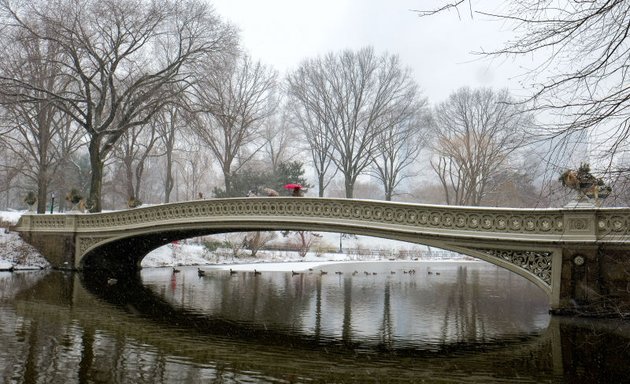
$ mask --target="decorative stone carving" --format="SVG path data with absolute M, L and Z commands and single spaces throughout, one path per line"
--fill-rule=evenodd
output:
M 579 219 L 570 219 L 568 225 L 571 230 L 582 231 L 588 230 L 588 224 L 587 220 L 582 218 L 577 218 Z
M 553 252 L 547 251 L 534 251 L 514 250 L 492 249 L 486 249 L 472 248 L 476 251 L 481 252 L 490 256 L 495 257 L 508 262 L 516 266 L 524 269 L 530 272 L 539 278 L 548 285 L 551 286 L 551 280 L 552 260 Z
M 580 266 L 584 265 L 585 261 L 585 257 L 581 255 L 576 255 L 575 257 L 574 255 L 573 261 L 576 266 Z
M 65 217 L 62 215 L 30 215 L 32 221 L 33 229 L 61 229 L 65 227 Z
M 85 254 L 87 250 L 98 243 L 108 239 L 108 237 L 104 236 L 92 236 L 88 237 L 80 237 L 77 239 L 78 243 L 78 248 L 80 253 L 79 257 Z
M 611 234 L 618 235 L 623 234 L 628 235 L 630 232 L 630 214 L 621 214 L 616 212 L 611 214 L 602 214 L 598 215 L 598 223 L 597 225 L 599 233 L 603 235 Z

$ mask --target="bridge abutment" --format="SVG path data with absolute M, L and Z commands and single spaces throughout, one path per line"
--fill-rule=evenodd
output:
M 75 262 L 75 234 L 51 233 L 25 232 L 21 234 L 25 241 L 32 245 L 42 253 L 54 269 L 67 269 L 72 270 L 76 269 Z
M 617 317 L 630 315 L 630 259 L 627 251 L 613 248 L 579 246 L 579 247 L 563 249 L 563 261 L 560 285 L 560 293 L 559 306 L 551 310 L 552 314 L 605 317 Z

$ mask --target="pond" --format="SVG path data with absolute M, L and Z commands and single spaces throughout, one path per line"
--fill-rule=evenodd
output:
M 137 383 L 268 383 L 419 382 L 518 383 L 627 382 L 630 353 L 630 327 L 624 322 L 550 317 L 546 295 L 539 288 L 517 275 L 483 262 L 373 262 L 336 264 L 299 272 L 235 272 L 205 267 L 206 276 L 198 276 L 197 267 L 184 267 L 176 274 L 169 268 L 143 269 L 137 276 L 119 277 L 114 281 L 110 275 L 43 271 L 0 274 L 0 381 L 16 383 L 98 382 Z

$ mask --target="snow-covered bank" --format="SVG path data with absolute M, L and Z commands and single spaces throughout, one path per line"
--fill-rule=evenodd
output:
M 274 271 L 283 272 L 294 271 L 299 272 L 311 269 L 319 269 L 327 265 L 339 264 L 340 263 L 346 263 L 343 261 L 326 261 L 323 260 L 319 261 L 315 261 L 297 262 L 293 261 L 264 263 L 252 263 L 212 266 L 213 269 L 223 269 L 221 270 L 231 269 L 235 271 Z
M 42 269 L 50 266 L 43 256 L 33 247 L 22 240 L 17 233 L 8 232 L 8 228 L 4 227 L 0 229 L 0 271 L 24 269 Z M 7 224 L 13 225 L 16 224 L 20 216 L 25 212 L 4 211 L 0 211 L 0 220 L 3 226 Z
M 292 271 L 297 272 L 303 272 L 311 269 L 318 270 L 327 270 L 329 266 L 340 265 L 346 265 L 359 264 L 363 265 L 371 263 L 380 263 L 387 262 L 394 265 L 399 264 L 408 265 L 412 263 L 437 263 L 460 262 L 480 262 L 480 260 L 460 259 L 455 260 L 420 260 L 416 261 L 404 260 L 397 260 L 393 261 L 387 260 L 339 260 L 295 261 L 273 262 L 246 263 L 242 264 L 218 265 L 210 265 L 208 268 L 225 270 L 229 269 L 240 272 L 263 271 L 286 272 Z
M 187 244 L 183 241 L 176 244 L 168 244 L 148 254 L 142 261 L 142 267 L 147 268 L 194 265 L 202 267 L 210 267 L 216 269 L 231 269 L 237 271 L 251 271 L 255 269 L 259 271 L 304 271 L 311 268 L 320 269 L 325 266 L 339 264 L 382 262 L 396 263 L 427 262 L 456 262 L 479 261 L 468 257 L 460 257 L 449 259 L 438 258 L 402 259 L 396 259 L 366 255 L 351 255 L 343 253 L 327 253 L 309 252 L 302 258 L 297 252 L 283 251 L 259 251 L 256 257 L 245 256 L 233 257 L 226 255 L 226 251 L 210 252 L 203 246 L 199 244 Z
M 311 268 L 316 265 L 323 265 L 331 263 L 367 261 L 365 257 L 340 253 L 323 253 L 309 252 L 302 258 L 297 252 L 285 251 L 258 251 L 257 256 L 253 257 L 241 253 L 240 257 L 232 257 L 226 249 L 220 249 L 215 252 L 211 252 L 202 245 L 194 243 L 187 243 L 183 241 L 161 247 L 148 254 L 143 260 L 141 265 L 145 268 L 174 266 L 197 265 L 202 266 L 206 265 L 224 269 L 231 268 L 235 270 L 294 270 Z M 285 267 L 272 267 L 271 265 L 287 264 Z M 296 266 L 292 267 L 288 264 Z

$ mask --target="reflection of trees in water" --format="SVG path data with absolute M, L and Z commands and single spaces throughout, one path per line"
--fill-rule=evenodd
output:
M 254 322 L 257 318 L 257 317 L 256 313 L 259 308 L 258 303 L 260 296 L 259 288 L 260 288 L 259 280 L 261 280 L 257 278 L 253 278 L 255 279 L 250 280 L 251 282 L 252 290 L 250 290 L 254 293 L 250 296 L 251 298 L 251 303 L 250 307 L 251 311 L 250 317 Z M 272 292 L 267 292 L 268 294 Z M 255 277 L 255 273 L 254 276 Z
M 240 342 L 237 335 L 227 332 L 236 330 L 182 308 L 179 304 L 169 309 L 161 297 L 140 285 L 119 283 L 115 286 L 91 286 L 87 295 L 80 286 L 75 291 L 56 272 L 54 280 L 48 279 L 35 290 L 23 294 L 31 300 L 20 303 L 22 324 L 20 349 L 12 363 L 22 373 L 30 375 L 22 382 L 117 382 L 166 383 L 175 381 L 185 383 L 212 382 L 250 382 L 272 378 L 278 381 L 291 382 L 284 373 L 291 372 L 304 381 L 325 382 L 367 382 L 400 380 L 412 383 L 420 377 L 449 377 L 453 382 L 467 372 L 489 372 L 495 377 L 511 379 L 520 374 L 530 379 L 534 370 L 542 381 L 549 379 L 551 352 L 547 346 L 518 344 L 492 353 L 469 353 L 463 357 L 460 350 L 456 358 L 450 359 L 447 354 L 441 355 L 419 353 L 412 359 L 383 360 L 371 353 L 369 358 L 356 358 L 357 352 L 335 355 L 332 344 L 325 347 L 327 353 L 318 353 L 314 343 L 299 344 L 299 339 L 282 340 L 279 333 L 258 339 L 247 333 Z M 280 292 L 288 287 L 297 291 L 290 294 L 298 301 L 312 299 L 314 313 L 326 317 L 327 313 L 321 313 L 321 301 L 331 279 L 287 276 L 276 280 L 283 288 L 278 290 L 266 287 L 262 278 L 258 283 L 259 294 L 263 295 L 269 290 Z M 393 280 L 383 279 L 364 295 L 377 303 L 378 311 L 373 311 L 374 323 L 381 323 L 384 338 L 393 327 L 392 320 L 398 315 L 396 301 L 400 285 Z M 347 316 L 357 324 L 357 306 L 362 298 L 356 284 L 351 294 L 355 312 Z M 584 360 L 593 353 L 587 349 L 590 343 L 579 343 L 573 357 Z M 195 276 L 178 276 L 180 283 L 203 282 Z M 240 293 L 255 286 L 253 274 L 242 278 L 248 282 Z M 571 341 L 578 333 L 567 333 L 564 346 L 577 347 Z M 611 354 L 606 352 L 601 365 L 612 366 Z M 615 362 L 622 372 L 621 359 L 628 355 L 621 353 Z M 349 302 L 341 300 L 335 304 L 338 311 Z M 185 297 L 199 299 L 187 287 Z M 579 367 L 593 368 L 587 360 Z M 468 283 L 475 279 L 469 268 Z M 1 382 L 12 382 L 0 373 Z M 60 292 L 68 292 L 69 297 L 61 297 Z M 126 313 L 134 307 L 136 315 Z M 168 278 L 163 285 L 168 292 Z M 598 370 L 593 369 L 593 376 L 599 375 Z M 56 377 L 45 376 L 55 371 Z M 316 309 L 319 295 L 320 311 Z
M 381 341 L 384 348 L 388 350 L 392 349 L 393 345 L 393 330 L 391 312 L 390 297 L 390 293 L 391 289 L 389 279 L 385 283 L 384 291 L 383 310 L 383 316 L 381 328 Z
M 315 340 L 319 341 L 321 336 L 322 304 L 322 288 L 321 279 L 316 280 L 316 300 L 315 319 L 315 323 L 314 332 Z
M 343 279 L 343 289 L 344 293 L 343 304 L 343 314 L 342 337 L 342 341 L 346 344 L 350 344 L 352 341 L 352 279 Z
M 78 374 L 80 383 L 85 383 L 89 382 L 90 376 L 90 372 L 93 368 L 95 364 L 95 332 L 94 328 L 90 326 L 91 327 L 85 327 L 81 335 L 82 358 L 80 361 Z M 115 350 L 114 356 L 124 356 L 120 347 Z M 115 343 L 115 347 L 121 344 L 119 343 Z
M 191 282 L 189 287 L 181 287 L 190 293 L 186 303 L 175 302 L 174 305 L 195 309 L 203 313 L 208 313 L 238 322 L 256 323 L 264 326 L 274 324 L 281 327 L 289 326 L 293 328 L 301 327 L 302 322 L 301 313 L 307 308 L 313 297 L 317 294 L 321 295 L 321 286 L 317 288 L 318 281 L 307 276 L 299 276 L 283 275 L 264 273 L 258 276 L 252 272 L 245 272 L 234 275 L 221 272 L 209 274 L 202 279 L 197 279 Z
M 442 338 L 443 344 L 454 339 L 457 342 L 469 342 L 484 341 L 486 336 L 485 323 L 484 319 L 480 316 L 479 307 L 480 294 L 479 291 L 479 273 L 475 270 L 472 271 L 472 281 L 469 285 L 468 278 L 468 271 L 466 267 L 460 266 L 457 271 L 456 278 L 448 293 L 442 329 Z
M 321 340 L 323 336 L 329 341 L 337 334 L 343 344 L 352 345 L 355 341 L 355 327 L 360 326 L 354 312 L 356 306 L 372 306 L 375 311 L 383 305 L 382 286 L 370 276 L 372 286 L 353 292 L 358 287 L 350 276 L 339 276 L 338 285 L 334 282 L 332 276 L 321 276 L 317 273 L 303 273 L 298 275 L 274 273 L 269 272 L 259 275 L 249 272 L 243 272 L 232 275 L 226 272 L 220 271 L 209 273 L 201 279 L 182 276 L 177 276 L 180 282 L 175 291 L 161 288 L 158 278 L 155 283 L 146 282 L 147 287 L 161 294 L 177 308 L 188 308 L 201 313 L 207 313 L 239 323 L 267 327 L 274 327 L 311 336 L 316 340 Z M 390 288 L 388 284 L 386 295 L 387 316 L 385 320 L 390 342 L 394 332 L 391 316 Z
M 28 271 L 22 272 L 16 271 L 14 272 L 0 272 L 0 300 L 8 300 L 13 299 L 20 294 L 20 292 L 28 290 L 40 280 L 49 272 L 45 271 Z
M 160 294 L 175 307 L 183 308 L 247 326 L 276 328 L 325 342 L 332 340 L 346 344 L 360 343 L 373 345 L 390 343 L 391 347 L 421 343 L 427 341 L 433 346 L 455 343 L 485 343 L 504 335 L 515 335 L 544 329 L 548 320 L 542 292 L 526 280 L 499 268 L 461 265 L 441 265 L 441 275 L 417 275 L 380 273 L 375 275 L 345 273 L 335 276 L 309 272 L 299 274 L 268 272 L 257 275 L 252 272 L 242 272 L 232 275 L 226 271 L 212 271 L 200 279 L 195 272 L 177 274 L 179 283 L 173 292 L 158 271 L 152 271 L 146 275 L 146 286 Z

